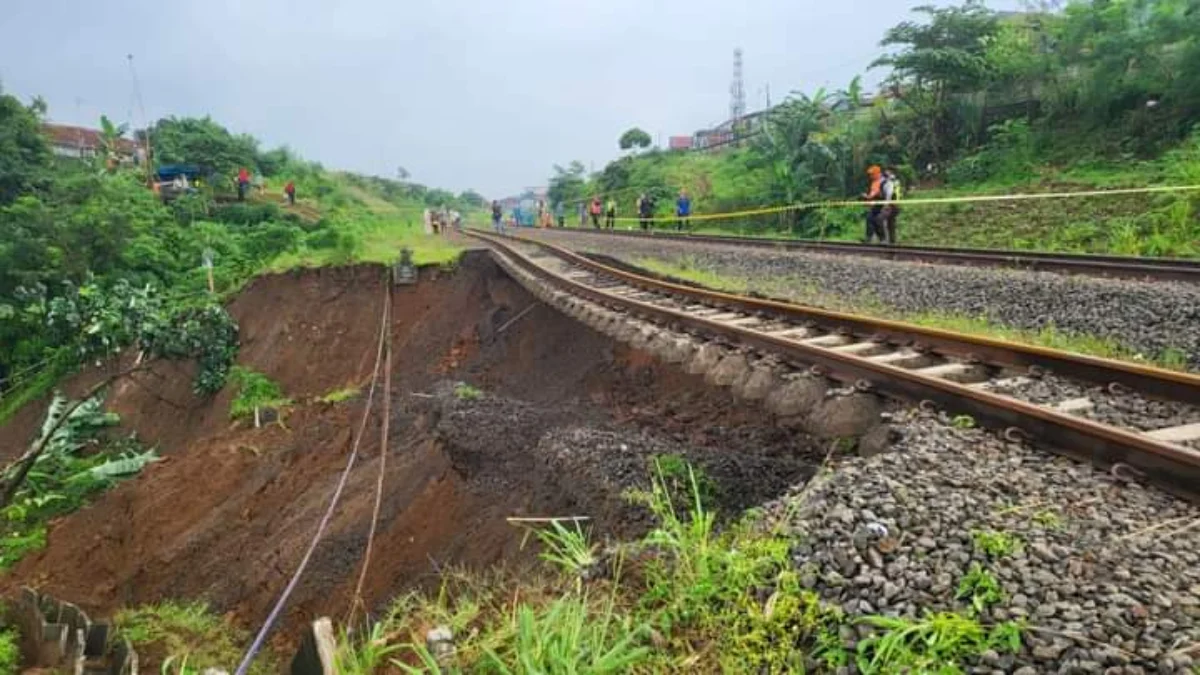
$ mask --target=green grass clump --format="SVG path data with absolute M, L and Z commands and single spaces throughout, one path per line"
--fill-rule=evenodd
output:
M 160 659 L 160 672 L 187 675 L 202 673 L 206 668 L 219 668 L 231 672 L 240 659 L 242 646 L 249 642 L 249 636 L 214 613 L 202 602 L 186 603 L 167 601 L 162 603 L 121 610 L 113 617 L 117 632 L 127 638 L 143 659 Z M 263 650 L 251 666 L 251 673 L 264 675 L 279 672 L 274 654 Z
M 234 420 L 253 419 L 257 410 L 265 408 L 283 409 L 290 405 L 291 401 L 283 395 L 281 387 L 263 374 L 243 366 L 236 366 L 230 370 L 230 377 L 238 392 L 231 403 L 230 418 Z
M 856 664 L 863 675 L 899 673 L 932 673 L 949 674 L 966 672 L 963 663 L 987 650 L 1014 652 L 1019 649 L 1021 642 L 1021 628 L 1015 622 L 1006 622 L 992 626 L 985 626 L 973 618 L 955 613 L 944 612 L 928 615 L 918 620 L 879 616 L 865 617 L 862 622 L 884 632 L 858 642 Z
M 998 558 L 1012 555 L 1021 549 L 1023 544 L 1020 538 L 1013 534 L 991 530 L 976 530 L 971 532 L 973 545 L 976 550 L 992 558 Z
M 956 593 L 956 599 L 969 600 L 974 613 L 979 614 L 988 607 L 1002 601 L 1004 597 L 1003 590 L 998 580 L 986 569 L 977 562 L 973 562 L 967 573 L 961 580 Z
M 474 401 L 483 397 L 483 391 L 469 384 L 459 382 L 454 389 L 454 394 L 456 398 L 462 401 Z

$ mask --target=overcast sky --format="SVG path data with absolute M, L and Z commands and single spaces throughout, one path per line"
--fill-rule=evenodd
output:
M 597 170 L 618 154 L 617 138 L 627 127 L 640 126 L 661 141 L 718 123 L 728 116 L 733 49 L 743 48 L 747 108 L 763 108 L 766 86 L 776 103 L 790 91 L 843 87 L 878 55 L 881 35 L 925 0 L 217 0 L 151 3 L 128 0 L 2 0 L 0 15 L 0 87 L 23 98 L 41 94 L 48 102 L 52 121 L 96 126 L 100 113 L 141 126 L 146 118 L 209 115 L 234 131 L 253 134 L 269 146 L 285 144 L 329 167 L 393 177 L 401 165 L 420 183 L 459 191 L 470 187 L 494 198 L 546 183 L 553 164 L 578 159 Z M 127 55 L 133 53 L 146 116 L 135 103 Z M 992 8 L 1010 8 L 1016 0 L 993 0 Z M 866 81 L 871 85 L 883 75 L 872 70 Z

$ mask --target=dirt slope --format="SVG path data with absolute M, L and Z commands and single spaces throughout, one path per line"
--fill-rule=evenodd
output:
M 521 534 L 503 520 L 514 514 L 559 515 L 579 509 L 596 516 L 603 533 L 639 528 L 619 492 L 644 478 L 647 454 L 678 451 L 700 463 L 722 484 L 721 503 L 733 510 L 767 499 L 810 471 L 808 440 L 773 426 L 759 411 L 733 405 L 728 394 L 632 353 L 540 304 L 506 277 L 484 253 L 470 253 L 455 273 L 424 269 L 419 286 L 393 290 L 395 354 L 386 496 L 366 600 L 372 607 L 417 584 L 432 583 L 443 565 L 477 566 L 528 559 L 519 549 Z M 255 430 L 229 426 L 227 391 L 206 402 L 191 396 L 189 368 L 170 364 L 114 389 L 108 401 L 143 438 L 159 444 L 167 458 L 52 527 L 47 549 L 22 561 L 2 582 L 7 592 L 30 582 L 102 616 L 120 606 L 173 598 L 202 598 L 247 626 L 258 625 L 302 555 L 348 455 L 362 400 L 329 405 L 311 399 L 347 385 L 365 386 L 369 374 L 385 285 L 383 268 L 365 266 L 281 274 L 256 280 L 230 306 L 242 330 L 241 363 L 267 373 L 299 404 L 278 424 Z M 352 473 L 345 497 L 289 608 L 279 640 L 289 641 L 299 623 L 322 613 L 344 614 L 367 535 L 379 452 L 377 420 L 371 421 L 363 459 Z M 461 401 L 452 392 L 456 380 L 468 381 L 487 392 L 481 401 Z

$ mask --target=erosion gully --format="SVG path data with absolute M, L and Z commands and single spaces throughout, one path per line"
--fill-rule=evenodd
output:
M 516 237 L 471 233 L 491 245 L 500 262 L 510 273 L 542 285 L 544 296 L 573 315 L 610 328 L 633 323 L 644 345 L 655 344 L 676 363 L 704 356 L 696 344 L 707 340 L 737 347 L 755 358 L 775 358 L 789 367 L 891 398 L 930 404 L 1002 431 L 1008 436 L 1028 438 L 1061 453 L 1126 472 L 1194 500 L 1200 496 L 1200 376 L 913 325 L 679 285 L 608 266 L 552 244 Z
M 1030 251 L 901 245 L 891 246 L 784 238 L 747 237 L 728 235 L 708 235 L 684 233 L 627 231 L 579 228 L 570 228 L 571 233 L 582 233 L 602 237 L 619 237 L 731 245 L 772 250 L 791 250 L 830 254 L 864 256 L 884 259 L 988 267 L 999 267 L 1118 278 L 1164 281 L 1183 281 L 1200 283 L 1200 259 L 1123 256 Z

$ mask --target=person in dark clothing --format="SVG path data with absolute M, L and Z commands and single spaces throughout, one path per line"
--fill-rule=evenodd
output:
M 883 184 L 881 168 L 873 165 L 866 170 L 870 181 L 868 192 L 862 195 L 863 199 L 870 203 L 866 217 L 866 230 L 864 243 L 872 243 L 872 239 L 876 239 L 881 243 L 885 242 L 884 224 L 882 215 L 883 205 L 883 194 L 882 190 Z
M 682 231 L 686 229 L 689 223 L 691 207 L 690 199 L 685 190 L 681 190 L 677 202 L 677 218 L 676 227 L 677 231 Z
M 293 181 L 289 180 L 286 184 L 284 189 L 289 205 L 295 205 L 295 186 Z
M 498 233 L 503 232 L 502 215 L 502 209 L 500 203 L 497 201 L 492 201 L 492 217 L 493 229 Z
M 901 183 L 894 169 L 889 167 L 883 173 L 882 195 L 885 205 L 881 212 L 882 225 L 887 244 L 892 245 L 897 243 L 896 224 L 899 208 L 898 202 L 901 197 Z
M 653 202 L 650 197 L 643 193 L 639 198 L 637 204 L 637 208 L 639 216 L 639 223 L 642 230 L 647 232 L 650 228 L 650 221 L 653 211 Z

